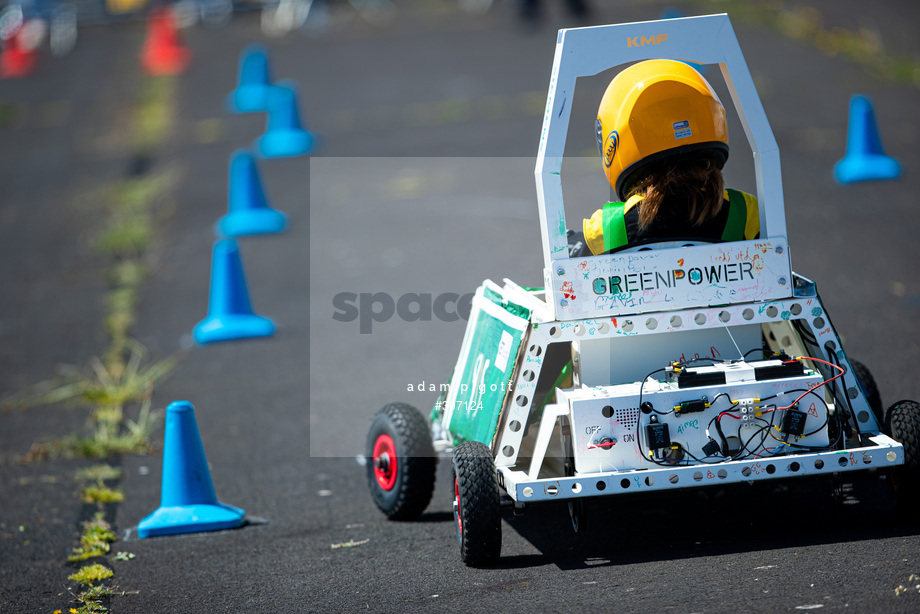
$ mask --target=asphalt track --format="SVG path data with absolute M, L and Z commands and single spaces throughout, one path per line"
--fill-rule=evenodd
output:
M 495 569 L 468 569 L 459 562 L 447 484 L 448 463 L 442 461 L 434 501 L 418 523 L 389 523 L 373 506 L 359 462 L 370 417 L 384 403 L 398 399 L 428 409 L 436 395 L 408 388 L 443 381 L 450 374 L 463 331 L 463 321 L 371 322 L 371 334 L 361 334 L 361 322 L 333 320 L 338 293 L 463 294 L 487 278 L 540 286 L 542 273 L 532 169 L 557 28 L 576 25 L 555 5 L 539 28 L 521 28 L 505 4 L 484 16 L 465 15 L 449 4 L 418 2 L 407 5 L 388 29 L 345 18 L 321 36 L 265 39 L 254 15 L 239 16 L 224 30 L 193 29 L 185 34 L 196 61 L 181 79 L 175 132 L 153 167 L 179 169 L 181 180 L 163 216 L 155 270 L 145 288 L 134 333 L 156 358 L 179 354 L 181 366 L 153 395 L 156 408 L 180 398 L 193 402 L 218 498 L 245 509 L 250 523 L 240 530 L 138 541 L 135 527 L 160 501 L 160 456 L 122 458 L 124 502 L 111 509 L 119 539 L 112 550 L 134 553 L 131 561 L 107 560 L 122 592 L 109 603 L 112 612 L 590 611 L 769 612 L 797 611 L 916 612 L 920 607 L 920 530 L 893 522 L 885 484 L 876 478 L 847 485 L 842 504 L 816 485 L 591 504 L 589 532 L 574 536 L 564 506 L 533 507 L 523 518 L 505 517 L 502 561 Z M 920 307 L 918 183 L 920 87 L 885 78 L 865 65 L 740 15 L 733 22 L 781 150 L 789 237 L 795 271 L 815 280 L 849 354 L 871 367 L 885 403 L 920 396 Z M 59 364 L 82 365 L 102 351 L 103 261 L 89 248 L 101 215 L 92 190 L 128 171 L 131 153 L 118 138 L 117 126 L 141 79 L 135 62 L 144 31 L 138 24 L 82 29 L 76 51 L 23 81 L 0 81 L 0 99 L 27 111 L 0 125 L 0 284 L 0 393 L 4 396 L 48 377 Z M 213 222 L 225 212 L 227 159 L 264 131 L 263 117 L 228 115 L 221 103 L 234 84 L 238 52 L 253 39 L 267 42 L 275 75 L 298 82 L 303 119 L 324 139 L 318 156 L 261 162 L 262 179 L 273 205 L 290 215 L 290 229 L 282 235 L 240 240 L 253 306 L 279 324 L 273 339 L 198 347 L 189 342 L 190 328 L 205 315 Z M 69 607 L 66 556 L 87 513 L 74 496 L 73 474 L 89 461 L 13 462 L 36 439 L 82 427 L 82 413 L 40 408 L 24 413 L 1 413 L 0 612 L 48 612 Z M 822 16 L 822 29 L 875 32 L 886 54 L 919 57 L 920 9 L 911 2 L 848 2 L 786 4 L 790 15 Z M 830 175 L 845 146 L 848 98 L 856 92 L 872 96 L 885 148 L 905 169 L 898 181 L 839 186 Z M 589 214 L 606 195 L 591 158 L 593 108 L 604 84 L 597 80 L 576 95 L 570 150 L 574 161 L 565 187 L 570 216 Z M 595 24 L 653 19 L 673 5 L 693 15 L 738 8 L 730 3 L 610 2 L 595 10 Z M 727 170 L 728 183 L 753 191 L 753 177 L 740 129 L 733 123 L 733 157 Z

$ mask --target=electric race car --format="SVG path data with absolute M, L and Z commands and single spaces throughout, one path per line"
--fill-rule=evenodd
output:
M 574 530 L 584 527 L 587 498 L 781 480 L 879 470 L 886 472 L 900 510 L 916 516 L 920 499 L 920 404 L 903 400 L 884 412 L 870 371 L 848 357 L 813 282 L 791 270 L 777 145 L 727 14 L 564 30 L 559 32 L 535 171 L 543 247 L 545 289 L 527 289 L 505 279 L 501 285 L 486 280 L 476 292 L 456 367 L 429 417 L 403 402 L 386 405 L 372 420 L 366 448 L 368 482 L 375 504 L 391 519 L 411 519 L 423 513 L 433 494 L 437 456 L 452 453 L 453 510 L 462 560 L 469 565 L 487 565 L 501 556 L 501 511 L 554 500 L 567 500 Z M 667 241 L 595 256 L 569 257 L 561 171 L 576 79 L 654 57 L 719 66 L 754 155 L 761 231 L 757 239 L 727 242 Z

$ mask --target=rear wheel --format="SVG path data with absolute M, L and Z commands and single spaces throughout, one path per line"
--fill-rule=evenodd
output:
M 469 566 L 487 565 L 499 560 L 501 545 L 501 526 L 500 497 L 493 457 L 489 448 L 480 442 L 465 442 L 456 448 L 453 459 L 454 487 L 453 511 L 460 549 L 461 559 Z
M 393 520 L 410 520 L 416 518 L 424 511 L 431 499 L 435 482 L 436 459 L 427 422 L 420 412 L 412 406 L 401 403 L 392 403 L 381 409 L 374 417 L 367 439 L 366 450 L 368 483 L 375 503 L 382 512 Z
M 903 445 L 905 461 L 904 465 L 897 467 L 889 473 L 889 482 L 892 492 L 896 498 L 897 513 L 900 518 L 913 521 L 920 521 L 920 404 L 913 401 L 901 401 L 891 406 L 888 412 L 886 425 L 891 437 Z
M 587 529 L 587 504 L 585 498 L 574 498 L 568 500 L 567 504 L 570 518 L 575 534 L 583 532 Z M 571 433 L 571 427 L 566 423 L 562 429 L 562 435 L 564 459 L 564 473 L 566 477 L 571 477 L 575 475 L 575 465 L 573 439 Z
M 869 369 L 862 363 L 852 359 L 850 362 L 855 376 L 862 386 L 867 401 L 878 422 L 880 428 L 883 428 L 885 417 L 880 393 L 875 380 Z

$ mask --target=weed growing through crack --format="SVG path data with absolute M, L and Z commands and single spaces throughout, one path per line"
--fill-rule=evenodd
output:
M 170 172 L 162 172 L 154 174 L 129 178 L 123 180 L 110 189 L 104 197 L 108 202 L 108 213 L 105 225 L 96 242 L 96 249 L 103 253 L 123 260 L 142 257 L 148 249 L 154 237 L 156 222 L 154 206 L 162 203 L 171 191 L 176 179 L 175 174 Z M 132 279 L 124 280 L 133 285 L 143 281 L 143 277 L 136 276 Z
M 104 486 L 87 486 L 80 492 L 79 497 L 82 502 L 89 504 L 102 504 L 119 503 L 124 501 L 124 495 L 122 491 Z
M 95 557 L 103 556 L 109 553 L 111 545 L 117 538 L 110 525 L 104 518 L 104 512 L 98 511 L 92 520 L 83 523 L 83 530 L 80 541 L 80 546 L 72 549 L 71 553 L 68 557 L 68 561 L 72 563 L 85 561 Z
M 75 456 L 101 458 L 126 454 L 143 454 L 153 450 L 150 438 L 161 417 L 161 412 L 151 411 L 151 400 L 154 384 L 167 376 L 175 366 L 177 360 L 170 358 L 142 367 L 146 352 L 141 344 L 131 341 L 131 354 L 126 364 L 114 373 L 98 359 L 91 360 L 92 376 L 80 374 L 72 375 L 56 387 L 50 387 L 15 401 L 18 408 L 72 401 L 92 407 L 91 417 L 92 431 L 89 436 L 72 435 L 46 442 L 36 442 L 22 460 L 29 461 Z M 140 403 L 137 420 L 126 419 L 123 410 L 128 403 Z
M 107 579 L 113 576 L 112 570 L 100 564 L 91 564 L 83 567 L 77 572 L 69 576 L 68 579 L 85 585 L 92 585 L 93 583 Z
M 129 335 L 135 321 L 142 288 L 151 268 L 150 248 L 156 238 L 158 224 L 167 214 L 156 209 L 165 204 L 175 185 L 176 175 L 171 172 L 146 173 L 157 149 L 165 142 L 172 128 L 175 106 L 176 80 L 172 77 L 145 79 L 140 98 L 134 106 L 133 145 L 136 153 L 130 176 L 106 188 L 103 194 L 106 216 L 95 244 L 96 249 L 111 259 L 107 275 L 109 289 L 104 298 L 103 327 L 110 341 L 100 358 L 90 359 L 88 373 L 72 369 L 62 377 L 47 381 L 0 404 L 3 411 L 70 402 L 90 409 L 90 435 L 85 437 L 75 434 L 47 442 L 36 442 L 22 460 L 30 461 L 59 456 L 107 457 L 151 452 L 150 438 L 158 423 L 160 413 L 150 411 L 153 386 L 168 375 L 177 362 L 173 357 L 148 365 L 146 349 Z M 80 472 L 77 480 L 85 483 L 78 496 L 85 504 L 97 506 L 93 520 L 84 523 L 79 546 L 71 549 L 68 559 L 72 564 L 107 555 L 117 536 L 105 518 L 104 506 L 124 500 L 123 492 L 104 482 L 120 479 L 120 469 L 100 465 Z M 108 611 L 103 601 L 112 595 L 112 588 L 99 584 L 114 573 L 101 564 L 86 565 L 68 579 L 83 584 L 84 590 L 74 596 L 80 607 L 68 610 L 76 614 Z M 125 407 L 140 404 L 136 421 L 125 418 Z M 0 105 L 0 125 L 9 119 L 11 107 Z
M 6 400 L 3 404 L 4 410 L 68 402 L 91 406 L 91 434 L 86 437 L 72 435 L 53 441 L 36 443 L 23 459 L 29 461 L 58 456 L 84 456 L 102 458 L 115 455 L 148 453 L 152 450 L 149 438 L 156 426 L 159 414 L 150 412 L 149 400 L 155 383 L 168 375 L 177 360 L 172 358 L 146 365 L 147 351 L 129 335 L 134 324 L 142 286 L 150 269 L 148 251 L 155 236 L 157 223 L 156 206 L 163 204 L 175 185 L 176 175 L 170 171 L 126 178 L 105 190 L 103 198 L 108 213 L 95 247 L 113 260 L 106 276 L 111 286 L 104 299 L 103 327 L 110 341 L 102 356 L 89 361 L 90 375 L 72 372 L 40 384 L 31 391 Z M 135 149 L 147 156 L 165 140 L 170 126 L 175 84 L 173 79 L 154 79 L 146 82 L 135 116 Z M 125 405 L 137 402 L 142 403 L 137 421 L 125 420 Z
M 167 172 L 126 179 L 116 186 L 106 198 L 109 202 L 107 222 L 96 244 L 97 249 L 110 256 L 114 262 L 107 275 L 111 287 L 105 298 L 105 312 L 103 325 L 111 341 L 101 361 L 109 375 L 117 378 L 126 367 L 125 359 L 131 352 L 129 330 L 134 325 L 141 288 L 150 268 L 147 258 L 148 250 L 154 238 L 157 220 L 154 214 L 154 206 L 163 203 L 172 190 L 175 183 L 175 174 Z
M 102 601 L 112 596 L 113 592 L 113 587 L 98 584 L 114 575 L 112 570 L 100 564 L 93 564 L 82 567 L 78 572 L 70 575 L 68 579 L 79 583 L 84 587 L 82 591 L 74 595 L 76 601 L 81 604 L 79 608 L 71 608 L 70 612 L 81 614 L 95 612 L 106 612 L 107 608 L 103 605 Z
M 147 80 L 138 103 L 134 123 L 134 142 L 136 150 L 142 153 L 148 153 L 160 145 L 168 138 L 173 122 L 175 95 L 177 83 L 175 78 L 163 77 Z
M 102 484 L 106 481 L 119 480 L 122 476 L 122 471 L 120 468 L 106 464 L 99 464 L 79 470 L 74 477 L 75 481 L 79 483 L 93 483 Z

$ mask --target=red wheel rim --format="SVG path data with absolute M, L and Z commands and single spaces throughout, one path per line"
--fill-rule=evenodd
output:
M 384 433 L 378 436 L 375 442 L 373 452 L 374 474 L 380 488 L 386 491 L 392 490 L 395 485 L 398 467 L 395 444 L 393 440 L 389 435 Z
M 462 522 L 460 505 L 459 486 L 458 481 L 459 480 L 455 479 L 455 493 L 454 506 L 455 518 L 458 535 L 462 535 Z

